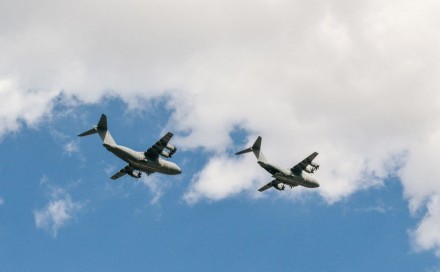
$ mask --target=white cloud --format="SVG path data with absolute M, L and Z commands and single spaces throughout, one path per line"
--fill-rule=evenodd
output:
M 79 152 L 78 140 L 72 140 L 64 145 L 64 151 L 69 155 L 73 155 L 71 154 L 75 153 Z
M 404 193 L 409 202 L 410 211 L 416 216 L 422 211 L 426 213 L 416 228 L 411 231 L 413 242 L 416 248 L 420 250 L 434 250 L 440 257 L 440 209 L 438 208 L 440 195 L 440 174 L 437 170 L 437 163 L 440 159 L 440 140 L 440 129 L 413 143 L 415 145 L 411 149 L 405 166 L 401 170 L 400 175 L 404 188 Z
M 37 228 L 41 228 L 51 233 L 56 238 L 59 228 L 65 225 L 71 220 L 81 207 L 81 204 L 72 201 L 71 197 L 67 193 L 64 198 L 50 201 L 44 209 L 34 211 L 34 217 Z
M 238 194 L 245 190 L 251 191 L 255 191 L 257 187 L 265 182 L 261 171 L 254 171 L 261 169 L 256 169 L 255 160 L 249 158 L 245 159 L 241 159 L 231 158 L 224 155 L 220 155 L 209 160 L 206 166 L 197 174 L 192 179 L 189 191 L 184 196 L 184 200 L 188 203 L 192 204 L 203 198 L 205 198 L 216 201 L 224 199 Z
M 4 200 L 1 196 L 0 198 L 0 205 L 1 207 L 4 203 Z
M 152 195 L 150 202 L 151 205 L 157 205 L 159 202 L 164 193 L 165 189 L 169 187 L 170 185 L 168 182 L 160 178 L 159 176 L 155 175 L 145 176 L 145 174 L 144 174 L 141 179 L 142 184 L 144 184 L 150 191 Z
M 249 144 L 257 133 L 263 136 L 263 149 L 269 159 L 285 167 L 291 166 L 315 150 L 320 152 L 321 169 L 316 177 L 322 182 L 318 193 L 329 202 L 338 201 L 356 191 L 379 185 L 399 168 L 406 197 L 413 212 L 421 210 L 440 194 L 434 162 L 438 160 L 440 121 L 440 83 L 438 79 L 440 64 L 438 27 L 440 23 L 437 13 L 440 3 L 433 1 L 345 1 L 318 3 L 307 1 L 223 1 L 214 3 L 203 1 L 83 1 L 72 3 L 48 0 L 37 4 L 30 1 L 25 5 L 7 0 L 0 11 L 0 134 L 18 130 L 22 121 L 35 126 L 40 119 L 50 113 L 54 97 L 62 93 L 87 103 L 96 102 L 105 95 L 122 97 L 126 101 L 135 105 L 138 97 L 145 99 L 165 95 L 173 112 L 169 127 L 188 134 L 176 140 L 183 149 L 202 147 L 210 151 L 213 157 L 192 181 L 185 198 L 191 204 L 203 199 L 217 200 L 244 193 L 254 196 L 255 187 L 269 178 L 249 157 L 231 158 L 225 154 L 226 147 L 231 147 L 230 132 L 238 126 L 250 132 Z M 426 244 L 421 237 L 425 231 L 415 231 L 413 237 L 420 248 L 437 250 L 440 243 Z M 435 208 L 428 211 L 424 223 L 437 216 Z
M 49 113 L 52 107 L 52 99 L 56 96 L 57 92 L 51 91 L 44 91 L 28 89 L 26 87 L 20 86 L 17 79 L 6 78 L 0 75 L 0 137 L 6 134 L 4 133 L 17 131 L 20 127 L 20 121 L 23 121 L 30 126 L 35 126 L 44 115 Z
M 440 234 L 439 230 L 440 222 L 440 195 L 435 195 L 428 201 L 426 214 L 415 230 L 410 231 L 414 243 L 417 250 L 435 250 L 436 255 L 440 257 Z
M 60 228 L 66 225 L 72 220 L 73 220 L 79 211 L 83 208 L 83 204 L 81 202 L 73 201 L 70 195 L 63 188 L 55 186 L 49 185 L 47 177 L 43 177 L 42 182 L 48 189 L 48 193 L 49 201 L 45 207 L 41 209 L 34 210 L 34 217 L 35 223 L 37 228 L 40 228 L 48 232 L 55 238 L 57 235 Z

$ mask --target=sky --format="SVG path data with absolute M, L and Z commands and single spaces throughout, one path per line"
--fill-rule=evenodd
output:
M 167 1 L 15 1 L 3 0 L 0 7 L 0 271 L 265 271 L 269 270 L 290 271 L 440 271 L 440 174 L 436 165 L 440 158 L 440 67 L 439 2 L 427 0 L 417 1 L 285 1 L 281 0 Z M 103 112 L 107 115 L 109 128 L 117 143 L 141 151 L 147 149 L 169 130 L 175 134 L 171 142 L 179 148 L 172 160 L 183 170 L 179 176 L 153 175 L 136 180 L 126 176 L 115 182 L 109 178 L 125 164 L 104 149 L 97 135 L 81 138 L 75 136 L 94 126 Z M 235 156 L 235 152 L 251 145 L 259 135 L 263 137 L 262 148 L 268 160 L 286 168 L 291 167 L 316 150 L 321 167 L 314 177 L 322 184 L 318 189 L 296 188 L 282 192 L 271 190 L 261 193 L 256 190 L 271 180 L 269 173 L 260 168 L 253 155 Z

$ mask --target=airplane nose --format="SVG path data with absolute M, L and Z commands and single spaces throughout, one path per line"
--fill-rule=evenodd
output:
M 176 172 L 176 174 L 180 174 L 183 172 L 181 170 L 177 165 L 175 170 Z
M 309 184 L 310 188 L 316 188 L 320 186 L 320 185 L 315 178 L 309 176 L 308 175 L 307 180 Z
M 320 185 L 317 181 L 313 181 L 312 183 L 314 186 L 314 188 L 320 187 Z

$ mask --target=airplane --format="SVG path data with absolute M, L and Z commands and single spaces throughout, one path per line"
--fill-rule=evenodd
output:
M 123 168 L 111 177 L 111 179 L 115 180 L 127 174 L 134 178 L 140 178 L 143 171 L 148 175 L 156 172 L 169 175 L 176 175 L 181 173 L 181 169 L 174 163 L 163 159 L 160 157 L 170 158 L 177 150 L 175 147 L 168 143 L 174 134 L 169 132 L 153 145 L 144 152 L 135 151 L 127 147 L 117 144 L 108 130 L 107 123 L 107 117 L 103 113 L 97 125 L 91 129 L 78 135 L 80 137 L 98 133 L 103 142 L 103 146 L 109 151 L 129 164 Z
M 270 182 L 259 189 L 258 191 L 262 192 L 273 187 L 278 190 L 284 191 L 286 185 L 290 186 L 290 188 L 297 186 L 302 186 L 310 188 L 316 188 L 320 186 L 318 182 L 312 177 L 304 173 L 305 172 L 311 174 L 319 169 L 319 165 L 313 162 L 318 153 L 314 152 L 305 159 L 291 168 L 290 170 L 281 168 L 271 163 L 269 163 L 261 151 L 261 146 L 262 138 L 259 136 L 252 146 L 234 154 L 239 155 L 250 152 L 254 153 L 258 160 L 259 165 L 270 173 L 274 179 Z

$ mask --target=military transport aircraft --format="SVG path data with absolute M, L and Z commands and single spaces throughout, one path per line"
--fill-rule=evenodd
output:
M 96 126 L 89 130 L 78 135 L 80 137 L 98 133 L 103 142 L 103 146 L 109 151 L 129 164 L 111 177 L 114 180 L 127 174 L 132 177 L 136 178 L 140 178 L 143 171 L 148 175 L 149 175 L 155 172 L 171 175 L 176 175 L 181 173 L 181 169 L 174 163 L 163 159 L 160 156 L 170 159 L 177 149 L 168 143 L 174 134 L 169 132 L 146 151 L 142 152 L 135 151 L 127 147 L 116 144 L 116 143 L 108 130 L 107 123 L 107 119 L 105 114 L 102 114 L 97 126 Z
M 290 170 L 281 168 L 273 164 L 268 162 L 263 154 L 260 149 L 261 145 L 262 138 L 259 136 L 255 142 L 252 147 L 243 150 L 234 154 L 238 155 L 250 152 L 252 151 L 257 158 L 259 165 L 270 173 L 271 173 L 274 180 L 265 185 L 258 190 L 261 192 L 273 187 L 278 190 L 284 190 L 286 184 L 292 188 L 299 185 L 310 188 L 314 188 L 319 187 L 319 183 L 315 179 L 308 175 L 303 172 L 311 174 L 319 169 L 319 165 L 313 162 L 314 158 L 319 154 L 315 152 L 299 163 L 291 168 Z

